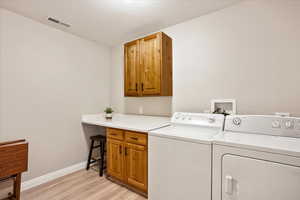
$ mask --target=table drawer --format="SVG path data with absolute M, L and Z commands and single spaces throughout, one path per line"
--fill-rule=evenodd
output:
M 147 135 L 143 133 L 133 132 L 126 131 L 125 134 L 125 138 L 126 142 L 132 143 L 135 144 L 145 145 L 146 147 L 147 143 Z
M 120 140 L 124 140 L 124 133 L 123 131 L 119 129 L 107 128 L 107 137 L 110 138 Z
M 28 144 L 26 143 L 22 143 L 20 144 L 12 144 L 0 146 L 0 177 L 4 177 L 9 176 L 26 171 L 27 171 L 28 159 Z

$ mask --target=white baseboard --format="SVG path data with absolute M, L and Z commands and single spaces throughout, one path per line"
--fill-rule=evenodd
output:
M 81 162 L 83 163 L 80 163 L 55 171 L 41 176 L 24 182 L 22 182 L 21 189 L 23 191 L 24 191 L 42 184 L 53 180 L 66 175 L 77 171 L 85 168 L 86 166 L 86 162 Z

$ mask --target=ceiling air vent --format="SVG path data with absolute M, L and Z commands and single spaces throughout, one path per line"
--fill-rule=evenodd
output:
M 48 20 L 52 22 L 66 27 L 70 27 L 70 25 L 65 23 L 53 18 L 49 17 Z

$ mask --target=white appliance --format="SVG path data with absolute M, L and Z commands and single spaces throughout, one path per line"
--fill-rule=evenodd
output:
M 170 126 L 158 129 L 150 132 L 148 138 L 148 167 L 148 196 L 149 200 L 211 200 L 211 188 L 212 138 L 222 130 L 224 122 L 224 115 L 188 113 L 175 113 L 172 118 Z
M 228 116 L 225 121 L 225 131 L 214 139 L 213 150 L 213 200 L 300 200 L 300 118 L 293 118 L 270 116 Z

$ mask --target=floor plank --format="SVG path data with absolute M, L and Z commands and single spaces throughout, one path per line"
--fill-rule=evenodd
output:
M 21 197 L 22 200 L 145 200 L 145 198 L 135 193 L 104 178 L 99 177 L 97 172 L 93 170 L 85 171 L 87 170 L 80 170 L 80 171 L 73 173 L 50 182 L 36 187 L 26 191 L 22 192 Z

